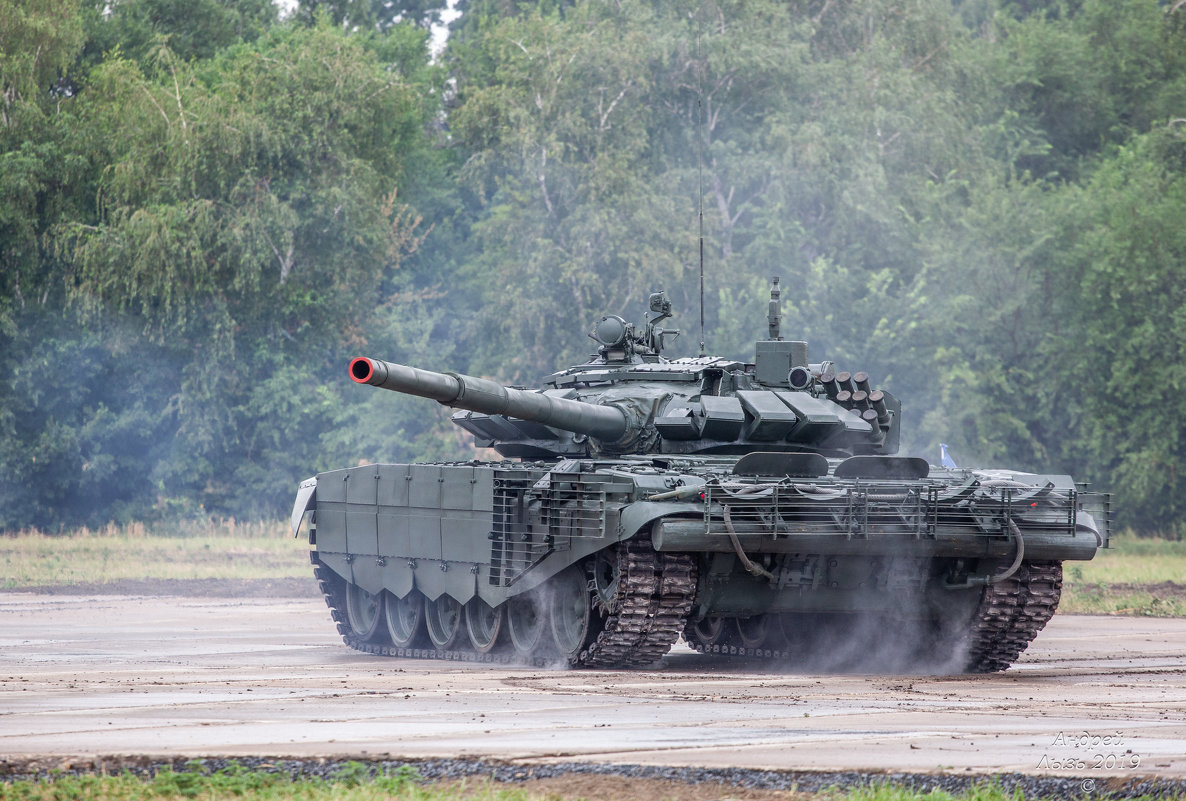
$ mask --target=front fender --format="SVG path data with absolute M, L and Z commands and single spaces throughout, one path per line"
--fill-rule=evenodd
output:
M 632 537 L 655 520 L 668 516 L 676 515 L 684 517 L 704 517 L 704 503 L 676 502 L 668 501 L 662 502 L 638 501 L 621 509 L 619 521 L 620 535 L 619 539 L 624 540 Z
M 313 477 L 302 482 L 299 486 L 291 518 L 291 525 L 294 538 L 298 535 L 305 513 L 310 509 L 315 507 L 317 478 Z

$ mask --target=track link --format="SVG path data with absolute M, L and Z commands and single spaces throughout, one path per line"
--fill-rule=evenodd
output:
M 583 666 L 604 668 L 646 667 L 665 655 L 678 638 L 691 610 L 696 588 L 696 570 L 692 557 L 687 554 L 656 553 L 646 537 L 621 543 L 618 552 L 619 590 L 612 600 L 602 630 L 588 647 L 580 653 L 577 663 Z
M 747 647 L 738 643 L 732 635 L 726 635 L 719 641 L 709 644 L 705 643 L 696 637 L 689 625 L 684 634 L 685 641 L 689 647 L 698 652 L 704 654 L 752 659 L 786 661 L 797 655 L 789 650 L 757 647 Z
M 1023 562 L 1016 573 L 1008 579 L 987 587 L 972 621 L 967 639 L 968 654 L 966 664 L 967 672 L 987 673 L 1005 669 L 1015 661 L 1055 613 L 1061 595 L 1062 577 L 1062 562 Z
M 748 647 L 727 643 L 716 643 L 709 645 L 687 641 L 688 646 L 697 652 L 705 654 L 767 660 L 785 660 L 793 658 L 796 654 L 778 649 L 772 649 Z

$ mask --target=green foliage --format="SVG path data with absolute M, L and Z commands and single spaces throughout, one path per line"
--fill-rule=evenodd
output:
M 274 28 L 250 44 L 238 44 L 203 62 L 185 61 L 160 43 L 138 63 L 114 52 L 88 72 L 84 91 L 63 102 L 53 121 L 65 133 L 49 142 L 32 135 L 2 158 L 20 168 L 4 173 L 14 198 L 41 217 L 14 209 L 5 239 L 27 244 L 24 273 L 13 271 L 6 296 L 4 413 L 0 415 L 0 461 L 6 466 L 0 527 L 50 526 L 150 514 L 263 513 L 281 506 L 295 480 L 311 471 L 312 449 L 340 400 L 311 404 L 304 390 L 338 374 L 347 348 L 363 344 L 368 321 L 399 280 L 401 261 L 420 244 L 420 219 L 397 195 L 413 163 L 432 160 L 425 135 L 434 104 L 423 96 L 423 75 L 401 30 L 390 47 L 322 25 Z M 94 204 L 67 203 L 39 172 L 62 172 L 62 160 L 86 183 Z M 383 51 L 400 56 L 403 65 L 377 60 Z M 58 148 L 38 160 L 37 146 Z
M 38 237 L 59 215 L 71 213 L 78 199 L 73 187 L 85 169 L 68 142 L 75 132 L 56 112 L 69 100 L 70 85 L 64 76 L 83 46 L 83 30 L 76 3 L 39 2 L 32 0 L 3 0 L 0 4 L 0 343 L 13 332 L 17 312 L 28 301 L 35 302 L 50 287 L 41 274 L 57 266 L 44 264 Z
M 1051 146 L 1047 153 L 1025 163 L 1036 174 L 1054 173 L 1068 177 L 1077 177 L 1079 160 L 1097 153 L 1102 146 L 1119 142 L 1182 110 L 1182 39 L 1166 24 L 1173 21 L 1154 3 L 1115 4 L 1106 0 L 1085 0 L 1073 13 L 1068 9 L 1056 16 L 1034 14 L 1015 20 L 1001 19 L 998 29 L 1004 45 L 997 52 L 997 74 L 1002 79 L 1003 99 L 1037 129 Z
M 472 265 L 464 268 L 482 293 L 482 307 L 471 333 L 483 346 L 477 360 L 482 370 L 523 381 L 564 361 L 584 357 L 584 347 L 559 333 L 572 323 L 639 302 L 646 288 L 675 282 L 685 267 L 678 256 L 677 238 L 693 220 L 690 207 L 680 212 L 671 193 L 646 181 L 649 76 L 644 75 L 649 47 L 644 30 L 632 29 L 625 14 L 597 4 L 584 4 L 565 16 L 538 13 L 492 21 L 490 33 L 461 52 L 457 68 L 467 79 L 459 83 L 457 108 L 449 119 L 459 147 L 468 154 L 461 176 L 485 207 L 473 230 L 480 247 Z M 555 348 L 565 340 L 582 349 Z
M 1117 506 L 1129 511 L 1127 519 L 1140 528 L 1179 530 L 1183 511 L 1176 475 L 1186 452 L 1186 433 L 1176 412 L 1186 380 L 1183 370 L 1186 312 L 1182 302 L 1183 265 L 1186 261 L 1186 235 L 1180 223 L 1186 203 L 1186 131 L 1171 125 L 1134 138 L 1100 165 L 1061 221 L 1071 232 L 1072 245 L 1055 261 L 1060 297 L 1076 299 L 1058 308 L 1070 325 L 1052 339 L 1051 352 L 1065 364 L 1066 379 L 1091 390 L 1083 394 L 1079 452 L 1092 467 L 1097 480 L 1105 478 L 1117 493 Z
M 84 801 L 114 801 L 120 799 L 189 798 L 241 798 L 247 801 L 271 801 L 275 799 L 301 799 L 305 801 L 367 801 L 378 798 L 399 798 L 408 801 L 522 801 L 541 797 L 537 791 L 483 781 L 438 785 L 425 784 L 409 765 L 389 772 L 378 772 L 364 763 L 346 763 L 332 779 L 294 779 L 283 774 L 233 767 L 211 773 L 202 772 L 200 763 L 195 763 L 185 771 L 160 770 L 152 778 L 141 778 L 126 772 L 117 776 L 80 776 L 56 775 L 46 779 L 0 784 L 0 801 L 45 801 L 68 798 Z M 1020 788 L 1008 792 L 998 782 L 984 781 L 956 794 L 936 789 L 924 792 L 885 782 L 843 790 L 832 788 L 817 794 L 824 801 L 1023 801 L 1025 796 Z
M 474 323 L 482 368 L 513 378 L 540 374 L 580 356 L 563 332 L 600 311 L 630 312 L 640 283 L 667 288 L 684 311 L 695 309 L 695 220 L 677 202 L 704 191 L 709 350 L 744 356 L 761 329 L 762 298 L 769 274 L 784 276 L 784 330 L 851 369 L 866 369 L 907 401 L 906 451 L 934 457 L 939 439 L 950 442 L 965 462 L 1069 473 L 1117 489 L 1122 521 L 1161 528 L 1182 515 L 1174 499 L 1179 437 L 1170 412 L 1182 336 L 1175 323 L 1181 302 L 1167 275 L 1180 274 L 1184 256 L 1170 221 L 1186 212 L 1173 179 L 1146 177 L 1121 207 L 1101 182 L 1136 142 L 1154 136 L 1168 165 L 1181 122 L 1152 135 L 1182 104 L 1182 13 L 1149 4 L 1090 2 L 1035 11 L 1013 6 L 954 14 L 948 4 L 706 3 L 689 16 L 632 3 L 551 11 L 544 5 L 470 19 L 451 54 L 460 89 L 451 121 L 480 208 L 472 231 L 481 246 L 472 280 L 485 299 Z M 1157 389 L 1132 398 L 1134 363 L 1164 375 Z M 1100 357 L 1112 348 L 1128 358 L 1113 360 L 1114 392 L 1100 392 Z M 1133 164 L 1163 175 L 1150 146 L 1136 152 Z M 1138 244 L 1143 256 L 1112 254 L 1122 242 Z M 1117 301 L 1142 286 L 1158 297 Z M 591 55 L 623 42 L 609 62 Z M 612 130 L 600 121 L 613 97 Z
M 964 792 L 954 794 L 941 790 L 932 790 L 924 793 L 887 782 L 879 782 L 845 791 L 831 791 L 825 794 L 833 801 L 919 801 L 978 801 L 1024 801 L 1024 793 L 1020 787 L 1011 792 L 1007 791 L 997 782 L 984 781 Z
M 158 378 L 168 372 L 161 355 L 132 344 L 134 337 L 117 330 L 104 333 L 53 316 L 22 314 L 23 332 L 36 335 L 17 339 L 20 346 L 4 353 L 6 402 L 0 415 L 0 470 L 8 479 L 0 484 L 0 528 L 18 528 L 34 523 L 54 524 L 73 519 L 63 512 L 102 509 L 104 515 L 73 518 L 100 522 L 110 519 L 126 521 L 152 507 L 157 500 L 153 485 L 144 479 L 145 464 L 156 464 L 167 453 L 164 444 L 174 420 Z
M 111 2 L 95 3 L 95 14 L 88 17 L 88 55 L 97 62 L 108 52 L 118 47 L 123 54 L 137 61 L 143 61 L 155 50 L 163 45 L 183 60 L 212 58 L 219 50 L 241 42 L 252 42 L 277 21 L 277 7 L 269 0 L 119 0 Z
M 77 2 L 59 2 L 47 0 L 4 0 L 0 5 L 0 99 L 3 103 L 0 113 L 0 123 L 6 128 L 19 121 L 19 115 L 30 106 L 35 106 L 48 95 L 61 76 L 70 66 L 83 43 L 83 31 Z
M 286 799 L 304 799 L 308 801 L 366 799 L 393 797 L 422 799 L 426 801 L 445 801 L 449 799 L 512 798 L 511 794 L 438 791 L 421 787 L 419 775 L 413 766 L 403 765 L 393 770 L 378 770 L 362 763 L 350 762 L 340 767 L 331 778 L 294 778 L 285 773 L 251 769 L 237 763 L 215 771 L 206 771 L 201 761 L 194 761 L 183 770 L 161 769 L 145 778 L 126 771 L 118 775 L 106 776 L 60 774 L 37 780 L 25 780 L 0 784 L 0 801 L 37 801 L 69 798 L 78 801 L 112 801 L 118 799 L 235 798 L 263 801 Z
M 295 17 L 307 25 L 322 15 L 337 25 L 355 31 L 375 31 L 385 33 L 403 23 L 417 26 L 425 30 L 442 23 L 442 19 L 448 7 L 446 0 L 297 0 Z
M 368 461 L 464 456 L 469 448 L 436 404 L 355 388 L 340 373 L 356 352 L 525 384 L 586 355 L 585 326 L 605 312 L 639 319 L 647 291 L 665 288 L 681 316 L 677 355 L 696 351 L 700 217 L 703 206 L 707 350 L 744 359 L 763 330 L 768 277 L 783 276 L 785 335 L 811 340 L 811 357 L 866 371 L 906 402 L 905 452 L 935 458 L 940 439 L 965 463 L 1070 473 L 1116 491 L 1120 522 L 1146 529 L 1186 530 L 1177 489 L 1186 315 L 1181 294 L 1186 208 L 1186 8 L 1149 1 L 1068 3 L 713 0 L 685 7 L 645 1 L 485 0 L 464 3 L 441 63 L 429 61 L 427 30 L 445 6 L 436 0 L 303 2 L 287 23 L 265 2 L 142 0 L 51 7 L 38 0 L 0 0 L 0 529 L 155 516 L 277 513 L 297 480 L 317 470 Z

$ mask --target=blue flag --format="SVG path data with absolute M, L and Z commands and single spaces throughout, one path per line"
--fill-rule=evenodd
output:
M 951 456 L 949 452 L 947 444 L 943 443 L 940 443 L 941 457 L 940 462 L 943 467 L 950 468 L 956 468 L 958 467 Z

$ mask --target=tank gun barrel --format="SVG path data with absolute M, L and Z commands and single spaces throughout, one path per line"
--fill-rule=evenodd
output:
M 352 380 L 398 392 L 433 399 L 444 405 L 491 415 L 501 415 L 534 422 L 572 432 L 586 434 L 608 442 L 614 442 L 625 436 L 630 427 L 626 414 L 618 408 L 551 396 L 542 393 L 505 387 L 495 382 L 458 373 L 440 373 L 359 356 L 351 361 L 349 371 Z

